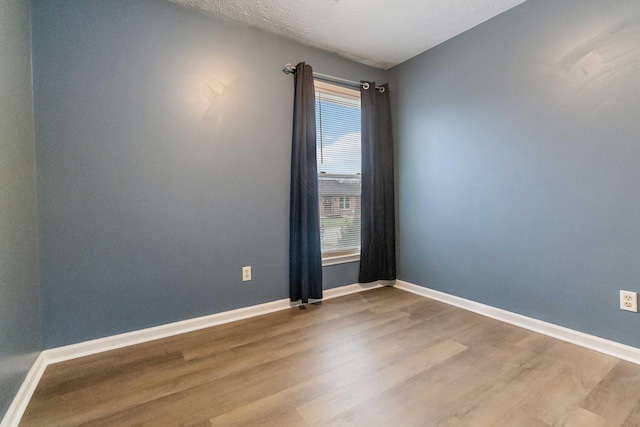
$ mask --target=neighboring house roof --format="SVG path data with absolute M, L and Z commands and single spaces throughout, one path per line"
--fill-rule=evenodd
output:
M 351 180 L 325 179 L 319 179 L 318 183 L 319 187 L 319 194 L 323 196 L 360 196 L 361 192 L 361 187 L 360 183 L 354 182 Z

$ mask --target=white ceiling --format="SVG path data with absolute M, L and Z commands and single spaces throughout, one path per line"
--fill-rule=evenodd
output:
M 323 49 L 362 63 L 384 69 L 388 69 L 469 29 L 525 1 L 520 0 L 297 0 L 170 0 L 170 1 L 204 11 L 226 20 L 246 24 L 296 40 L 304 44 Z

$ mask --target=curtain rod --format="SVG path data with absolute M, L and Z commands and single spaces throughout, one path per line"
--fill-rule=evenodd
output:
M 332 76 L 325 74 L 314 72 L 313 76 L 319 80 L 347 85 L 358 88 L 363 87 L 363 89 L 368 90 L 371 85 L 367 82 L 358 82 L 337 77 Z M 286 74 L 292 74 L 297 68 L 288 62 L 284 67 L 283 72 Z M 385 91 L 385 88 L 382 86 L 375 86 L 381 94 Z

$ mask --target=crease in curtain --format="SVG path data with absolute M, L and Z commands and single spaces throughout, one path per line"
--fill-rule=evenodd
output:
M 362 159 L 361 232 L 361 251 L 359 277 L 359 283 L 367 283 L 379 280 L 396 280 L 395 233 L 394 181 L 393 143 L 389 92 L 387 83 L 383 85 L 384 91 L 377 90 L 375 82 L 369 82 L 369 89 L 361 88 L 361 125 Z
M 294 78 L 295 83 L 292 141 L 290 204 L 290 239 L 289 268 L 290 300 L 307 303 L 309 299 L 322 299 L 322 260 L 320 236 L 319 198 L 317 172 L 316 149 L 315 93 L 312 67 L 302 62 L 295 67 Z

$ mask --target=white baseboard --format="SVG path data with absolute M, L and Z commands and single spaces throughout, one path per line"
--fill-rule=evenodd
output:
M 223 312 L 166 324 L 78 343 L 45 350 L 44 354 L 47 365 L 133 345 L 210 327 L 286 309 L 291 307 L 288 298 Z
M 539 333 L 574 344 L 640 365 L 640 349 L 557 325 L 466 299 L 403 281 L 397 279 L 395 287 L 399 289 L 455 306 L 470 311 Z
M 0 427 L 13 427 L 18 425 L 37 386 L 46 368 L 46 362 L 42 353 L 40 353 L 33 364 L 14 399 L 8 409 L 0 425 Z
M 50 349 L 43 352 L 47 365 L 137 344 L 215 326 L 290 308 L 295 305 L 287 298 L 270 302 L 204 316 L 171 323 L 74 344 Z M 324 300 L 333 298 L 383 286 L 377 282 L 373 284 L 353 284 L 323 291 Z
M 343 286 L 326 290 L 323 291 L 323 299 L 325 300 L 340 297 L 346 295 L 368 290 L 382 287 L 387 285 L 387 283 L 380 281 L 376 282 L 362 284 L 361 283 Z

